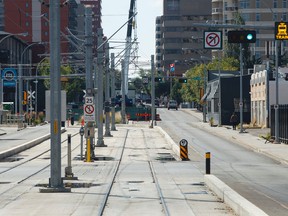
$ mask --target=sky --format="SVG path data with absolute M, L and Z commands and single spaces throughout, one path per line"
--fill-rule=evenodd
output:
M 136 28 L 139 45 L 138 53 L 139 59 L 138 59 L 140 67 L 146 68 L 150 65 L 151 55 L 155 55 L 155 20 L 157 16 L 161 16 L 163 13 L 163 5 L 162 7 L 163 0 L 136 0 L 136 10 L 137 14 L 136 18 L 137 28 Z M 130 0 L 102 0 L 102 27 L 104 33 L 108 38 L 114 34 L 128 19 L 130 4 Z M 120 41 L 125 42 L 127 31 L 127 26 L 126 24 L 110 41 Z M 114 52 L 116 56 L 121 50 L 119 49 L 114 49 L 110 52 Z M 118 44 L 113 44 L 109 45 L 114 47 Z M 125 46 L 123 43 L 123 49 Z M 131 33 L 134 35 L 134 32 Z

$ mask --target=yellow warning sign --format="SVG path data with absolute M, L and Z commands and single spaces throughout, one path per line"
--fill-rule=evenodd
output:
M 288 24 L 287 22 L 275 22 L 275 39 L 278 40 L 288 40 L 287 28 Z

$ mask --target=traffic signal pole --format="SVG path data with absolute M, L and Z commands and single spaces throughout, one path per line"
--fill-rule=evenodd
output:
M 239 133 L 243 133 L 244 132 L 243 129 L 243 79 L 242 81 L 243 75 L 243 63 L 244 65 L 243 60 L 243 45 L 244 44 L 240 43 L 240 98 L 239 102 L 240 116 L 240 129 Z

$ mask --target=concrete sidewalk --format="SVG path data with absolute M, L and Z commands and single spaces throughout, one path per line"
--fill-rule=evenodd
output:
M 201 174 L 192 163 L 182 162 L 179 161 L 179 147 L 164 130 L 157 126 L 155 126 L 155 130 L 149 128 L 150 123 L 146 122 L 136 123 L 132 125 L 117 125 L 118 131 L 113 132 L 113 137 L 105 139 L 105 143 L 109 147 L 105 148 L 97 148 L 96 156 L 111 156 L 111 153 L 118 149 L 117 143 L 121 143 L 124 135 L 129 127 L 132 131 L 136 133 L 138 127 L 142 131 L 147 131 L 143 134 L 149 135 L 150 140 L 152 135 L 157 138 L 157 145 L 169 145 L 169 149 L 173 151 L 175 156 L 179 162 L 173 163 L 180 173 L 182 168 L 184 173 L 179 176 L 184 176 L 185 170 L 193 171 L 198 174 L 194 177 L 194 181 L 200 182 L 204 182 L 209 188 L 226 202 L 231 201 L 228 205 L 233 208 L 236 214 L 240 215 L 244 212 L 250 215 L 266 215 L 265 213 L 239 195 L 214 176 Z M 282 162 L 288 162 L 284 156 L 287 155 L 288 146 L 281 144 L 276 145 L 269 143 L 265 144 L 265 140 L 249 133 L 239 133 L 239 131 L 234 131 L 228 127 L 212 127 L 207 123 L 201 122 L 202 118 L 202 113 L 192 109 L 187 109 L 184 111 L 195 116 L 201 121 L 196 126 L 211 133 L 229 140 L 232 140 L 248 148 L 250 148 L 274 158 Z M 43 203 L 44 198 L 50 201 L 49 206 L 55 208 L 55 212 L 61 212 L 61 210 L 57 211 L 58 202 L 54 203 L 51 197 L 56 195 L 44 197 L 34 188 L 24 196 L 22 200 L 17 200 L 8 208 L 0 210 L 0 213 L 12 213 L 16 206 L 22 206 L 18 215 L 22 215 L 24 212 L 28 212 L 30 208 L 25 209 L 25 205 L 29 207 L 30 199 L 37 200 L 36 196 L 41 198 L 39 202 Z M 92 182 L 96 181 L 95 176 L 91 176 L 93 170 L 96 166 L 88 166 L 84 163 L 79 161 L 73 161 L 73 166 L 74 174 L 80 179 L 85 182 Z M 221 215 L 221 213 L 216 211 L 219 207 L 212 205 L 211 207 L 215 212 L 209 212 L 208 205 L 211 202 L 203 202 L 202 204 L 192 203 L 198 212 L 194 215 Z M 65 202 L 65 207 L 69 206 L 67 214 L 60 214 L 63 215 L 70 215 L 69 211 L 70 207 L 73 209 L 74 202 Z M 77 195 L 78 189 L 73 189 L 69 196 L 73 196 L 76 202 L 78 198 Z M 67 127 L 67 133 L 71 133 L 70 130 L 76 131 L 75 129 L 81 127 L 76 125 L 73 127 Z M 43 204 L 37 203 L 42 207 L 38 209 L 41 212 L 49 211 Z M 213 196 L 207 190 L 206 198 L 213 200 Z M 7 128 L 7 133 L 14 133 L 18 131 L 11 128 Z M 135 143 L 135 136 L 130 136 L 128 142 Z M 197 200 L 197 192 L 195 197 L 188 197 L 192 200 Z M 197 190 L 205 190 L 205 188 L 200 186 Z M 91 212 L 88 205 L 86 212 Z M 59 199 L 64 195 L 58 194 Z M 190 167 L 183 169 L 183 165 Z M 156 148 L 156 154 L 160 149 Z M 79 136 L 74 138 L 79 140 Z M 47 182 L 47 178 L 46 176 L 45 182 Z M 160 136 L 156 134 L 163 134 Z M 81 170 L 85 171 L 83 174 Z M 162 151 L 158 154 L 161 155 Z
M 283 143 L 279 144 L 275 144 L 270 142 L 266 142 L 266 140 L 260 137 L 266 135 L 270 132 L 270 128 L 258 129 L 245 129 L 245 133 L 240 133 L 238 129 L 233 131 L 231 126 L 224 125 L 220 127 L 211 127 L 208 122 L 206 123 L 203 122 L 203 113 L 195 109 L 181 109 L 186 112 L 196 117 L 201 121 L 197 126 L 197 127 L 217 136 L 230 140 L 256 152 L 260 153 L 280 162 L 288 165 L 288 157 L 287 159 L 288 151 L 288 145 Z

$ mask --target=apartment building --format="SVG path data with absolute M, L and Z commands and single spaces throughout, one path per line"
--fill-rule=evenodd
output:
M 212 22 L 219 24 L 235 24 L 235 14 L 239 13 L 244 20 L 246 25 L 255 26 L 255 30 L 257 31 L 257 40 L 255 44 L 250 44 L 251 52 L 257 59 L 260 58 L 263 60 L 267 58 L 275 55 L 275 49 L 274 30 L 264 30 L 260 28 L 269 26 L 274 27 L 276 21 L 287 21 L 288 7 L 287 0 L 212 0 Z M 284 41 L 281 48 L 283 53 L 286 49 L 286 42 Z M 227 28 L 223 33 L 227 32 Z
M 211 0 L 196 0 L 192 2 L 189 0 L 163 0 L 163 15 L 156 18 L 156 69 L 165 76 L 169 74 L 175 76 L 180 76 L 194 65 L 203 62 L 201 56 L 206 56 L 205 60 L 211 58 L 211 51 L 203 49 L 203 34 L 204 28 L 198 27 L 194 27 L 192 23 L 205 23 L 211 19 Z M 173 73 L 169 72 L 171 63 L 175 65 L 175 70 Z

